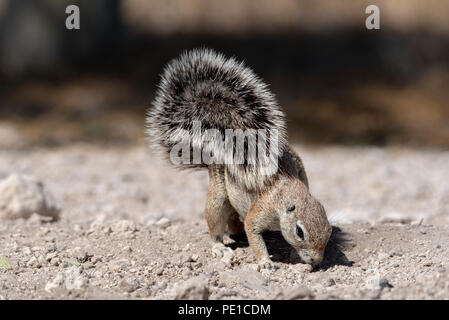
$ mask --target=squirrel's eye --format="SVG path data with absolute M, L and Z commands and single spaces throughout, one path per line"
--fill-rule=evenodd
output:
M 297 226 L 296 229 L 296 233 L 298 237 L 302 240 L 304 240 L 304 233 L 301 227 Z
M 286 209 L 290 212 L 294 211 L 295 209 L 295 205 L 293 205 L 287 208 L 289 209 Z

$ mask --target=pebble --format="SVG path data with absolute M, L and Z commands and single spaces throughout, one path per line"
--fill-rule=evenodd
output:
M 330 287 L 336 285 L 336 281 L 332 278 L 328 278 L 326 281 L 326 285 Z
M 191 277 L 192 273 L 188 268 L 183 270 L 181 276 L 182 274 L 182 278 L 186 280 Z
M 291 289 L 286 290 L 283 294 L 283 299 L 288 300 L 296 300 L 308 298 L 314 298 L 314 294 L 313 293 L 308 287 L 301 285 Z
M 225 252 L 222 258 L 221 257 L 221 262 L 225 263 L 227 265 L 232 265 L 232 264 L 234 260 L 234 253 L 232 252 Z
M 403 250 L 399 247 L 397 247 L 393 249 L 389 252 L 389 256 L 391 257 L 398 256 L 400 257 L 404 255 Z
M 64 276 L 62 273 L 58 273 L 54 279 L 46 284 L 44 289 L 46 290 L 44 291 L 50 292 L 55 289 L 61 287 L 64 282 Z
M 381 289 L 386 288 L 393 288 L 393 285 L 390 284 L 388 279 L 386 278 L 381 278 L 379 281 L 379 286 Z
M 69 249 L 67 252 L 69 258 L 74 258 L 81 262 L 82 262 L 86 261 L 89 256 L 88 252 L 84 249 L 80 247 L 76 247 L 72 249 Z
M 137 231 L 137 227 L 135 223 L 133 221 L 129 220 L 121 220 L 115 223 L 110 226 L 112 231 L 115 232 L 133 232 Z
M 379 299 L 379 298 L 381 295 L 381 289 L 375 289 L 373 290 L 369 290 L 367 293 L 367 297 L 370 299 Z
M 91 257 L 91 261 L 93 264 L 97 264 L 98 262 L 102 262 L 103 258 L 104 257 L 97 255 L 95 255 Z
M 49 261 L 50 265 L 54 266 L 58 266 L 61 262 L 60 258 L 56 257 L 54 258 L 53 258 Z
M 191 256 L 191 260 L 194 262 L 197 262 L 199 258 L 199 255 L 198 254 L 194 254 Z
M 49 262 L 58 255 L 57 254 L 56 252 L 50 252 L 49 254 L 48 252 L 45 258 L 45 260 Z
M 22 249 L 22 253 L 26 256 L 28 256 L 32 254 L 31 249 L 29 247 L 25 247 Z
M 164 217 L 162 217 L 162 218 L 158 220 L 155 224 L 157 226 L 162 228 L 166 228 L 166 227 L 170 226 L 171 222 L 168 218 Z
M 182 282 L 175 283 L 172 290 L 171 294 L 175 300 L 206 300 L 209 298 L 210 294 L 209 288 L 207 280 L 204 276 L 197 276 L 186 281 Z
M 28 262 L 27 263 L 27 267 L 33 268 L 37 268 L 41 267 L 41 265 L 36 257 L 32 256 Z
M 123 292 L 130 293 L 134 292 L 137 288 L 138 287 L 136 283 L 133 281 L 124 279 L 120 282 L 119 287 Z
M 159 276 L 163 275 L 164 269 L 163 267 L 159 267 L 161 268 L 157 268 L 155 271 L 155 274 Z
M 56 203 L 53 196 L 50 192 L 39 179 L 31 175 L 17 174 L 13 173 L 4 179 L 0 181 L 0 219 L 17 219 L 21 218 L 26 219 L 30 218 L 33 213 L 36 213 L 42 216 L 47 216 L 56 219 L 59 217 L 60 209 Z
M 266 286 L 268 282 L 267 278 L 260 273 L 251 271 L 241 270 L 237 270 L 229 272 L 219 272 L 219 285 L 223 287 L 232 287 L 236 285 L 234 284 L 239 284 L 250 289 L 263 290 L 262 286 Z
M 390 255 L 384 252 L 382 252 L 378 254 L 378 259 L 382 261 L 387 260 L 390 256 Z

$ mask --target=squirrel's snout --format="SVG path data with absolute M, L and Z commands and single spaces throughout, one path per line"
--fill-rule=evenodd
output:
M 302 249 L 304 250 L 300 250 L 299 254 L 302 260 L 306 263 L 314 266 L 322 262 L 323 258 L 323 252 L 315 250 L 307 250 Z

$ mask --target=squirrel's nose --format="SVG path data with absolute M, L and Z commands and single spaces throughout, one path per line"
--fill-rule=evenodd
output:
M 314 266 L 322 262 L 323 258 L 323 253 L 319 251 L 315 250 L 307 250 L 307 252 L 303 255 L 301 255 L 305 261 L 305 262 Z
M 322 262 L 323 258 L 321 257 L 311 257 L 311 262 L 310 264 L 314 266 L 317 265 Z

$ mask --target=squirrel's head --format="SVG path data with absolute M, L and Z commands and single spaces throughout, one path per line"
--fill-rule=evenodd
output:
M 277 209 L 279 210 L 281 232 L 286 241 L 296 250 L 303 261 L 314 266 L 322 261 L 326 246 L 331 234 L 331 226 L 327 218 L 325 210 L 321 203 L 312 196 L 306 186 L 299 179 L 289 179 L 281 189 L 285 189 L 281 193 L 282 200 L 278 202 L 283 205 Z

